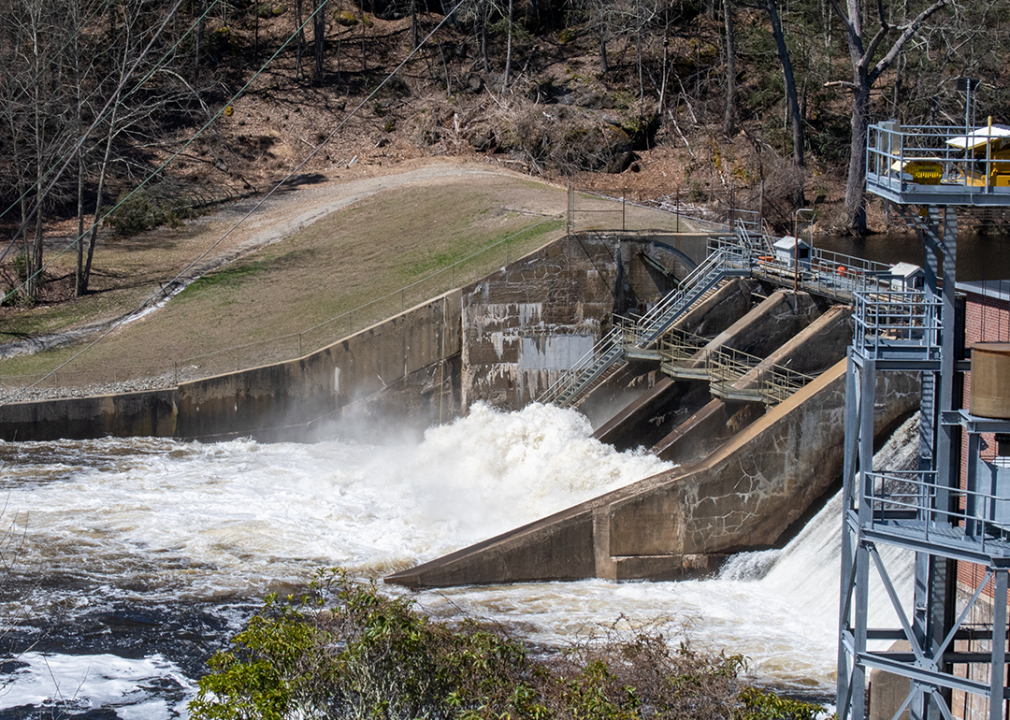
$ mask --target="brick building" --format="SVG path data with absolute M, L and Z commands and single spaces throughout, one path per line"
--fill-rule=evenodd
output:
M 957 290 L 965 296 L 964 347 L 969 349 L 982 342 L 1010 342 L 1010 280 L 957 283 Z M 959 561 L 957 572 L 958 609 L 963 608 L 986 574 L 982 566 Z M 952 709 L 957 716 L 970 720 L 989 718 L 987 703 L 977 696 L 955 691 L 952 700 Z M 965 627 L 983 628 L 992 623 L 992 580 L 983 591 L 983 598 L 990 601 L 975 603 Z M 998 458 L 998 446 L 994 434 L 984 433 L 980 439 L 981 458 L 988 463 L 1010 463 L 1010 458 Z M 960 666 L 955 671 L 959 675 L 983 682 L 989 682 L 989 670 L 987 665 Z M 967 640 L 957 642 L 957 650 L 971 652 L 990 652 L 991 646 L 987 640 Z M 961 446 L 961 486 L 966 487 L 969 457 L 968 438 L 963 436 Z M 971 388 L 971 372 L 964 374 L 962 407 L 970 408 Z M 1010 716 L 1006 709 L 1003 716 Z

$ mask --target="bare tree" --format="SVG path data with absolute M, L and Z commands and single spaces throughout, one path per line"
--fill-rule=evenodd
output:
M 788 111 L 791 122 L 793 138 L 793 161 L 797 167 L 805 167 L 805 143 L 803 121 L 803 117 L 800 109 L 799 98 L 790 55 L 778 13 L 776 0 L 765 0 L 765 8 L 768 14 L 776 45 L 777 54 L 783 71 Z
M 852 95 L 851 133 L 850 157 L 846 186 L 845 217 L 849 230 L 860 235 L 866 233 L 866 213 L 864 187 L 865 175 L 865 146 L 869 116 L 870 92 L 881 75 L 891 66 L 910 40 L 930 17 L 949 4 L 952 0 L 935 0 L 912 17 L 895 24 L 888 21 L 889 13 L 884 0 L 846 0 L 846 9 L 842 9 L 836 0 L 830 0 L 835 11 L 844 24 L 852 69 L 852 81 L 835 83 L 850 88 Z M 872 8 L 876 17 L 877 29 L 867 43 L 864 33 L 864 14 Z M 880 54 L 885 42 L 897 33 L 884 53 Z
M 734 17 L 733 12 L 733 0 L 723 0 L 724 23 L 725 31 L 726 79 L 725 110 L 724 109 L 723 132 L 728 136 L 733 135 L 735 127 L 736 109 L 736 63 Z
M 326 18 L 325 11 L 328 0 L 313 0 L 313 40 L 315 63 L 313 79 L 313 83 L 318 86 L 322 84 L 324 73 L 325 46 Z

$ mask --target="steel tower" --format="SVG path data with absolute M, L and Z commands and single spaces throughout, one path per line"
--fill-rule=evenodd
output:
M 1008 420 L 976 417 L 961 407 L 960 380 L 967 369 L 955 294 L 958 207 L 1010 205 L 1010 160 L 999 159 L 1001 128 L 991 126 L 972 132 L 967 128 L 902 127 L 893 122 L 871 126 L 867 146 L 867 190 L 888 200 L 917 227 L 924 244 L 924 286 L 911 288 L 885 275 L 856 298 L 855 335 L 848 359 L 837 700 L 839 718 L 863 720 L 868 710 L 868 672 L 876 668 L 908 680 L 908 693 L 893 718 L 908 712 L 912 720 L 954 718 L 951 697 L 971 697 L 983 704 L 990 720 L 1006 718 L 1007 678 L 1007 598 L 1010 557 L 1010 471 L 981 457 L 985 433 L 1010 433 Z M 910 471 L 874 466 L 873 412 L 878 383 L 894 372 L 921 372 L 921 410 L 919 467 Z M 884 548 L 914 556 L 914 590 L 902 594 L 881 552 Z M 957 598 L 957 564 L 970 562 L 981 569 L 980 582 Z M 884 588 L 893 616 L 871 611 L 870 580 Z M 961 446 L 966 441 L 966 480 L 962 480 Z

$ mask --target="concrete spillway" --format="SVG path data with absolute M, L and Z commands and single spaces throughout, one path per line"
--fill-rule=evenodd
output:
M 579 505 L 539 521 L 387 578 L 391 581 L 413 587 L 597 577 L 615 579 L 665 579 L 712 570 L 726 554 L 744 549 L 774 545 L 807 508 L 833 484 L 841 472 L 846 362 L 840 361 L 815 381 L 753 423 L 699 463 L 682 466 Z M 890 426 L 919 399 L 916 378 L 904 375 L 879 391 L 893 400 L 881 406 L 874 422 L 879 431 Z

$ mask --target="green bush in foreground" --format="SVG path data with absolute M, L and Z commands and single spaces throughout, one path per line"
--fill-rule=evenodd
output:
M 698 652 L 683 644 L 673 651 L 660 634 L 582 643 L 547 657 L 534 658 L 527 647 L 498 631 L 485 630 L 472 621 L 457 627 L 435 622 L 413 610 L 411 601 L 381 597 L 373 584 L 358 584 L 339 572 L 320 577 L 311 594 L 298 599 L 269 597 L 264 607 L 234 639 L 230 650 L 217 653 L 209 662 L 212 672 L 199 681 L 199 694 L 189 707 L 193 720 L 285 720 L 289 718 L 340 718 L 350 720 L 409 720 L 415 718 L 474 720 L 569 720 L 628 720 L 659 718 L 750 720 L 814 720 L 820 708 L 748 687 L 738 677 L 745 663 L 742 657 Z

